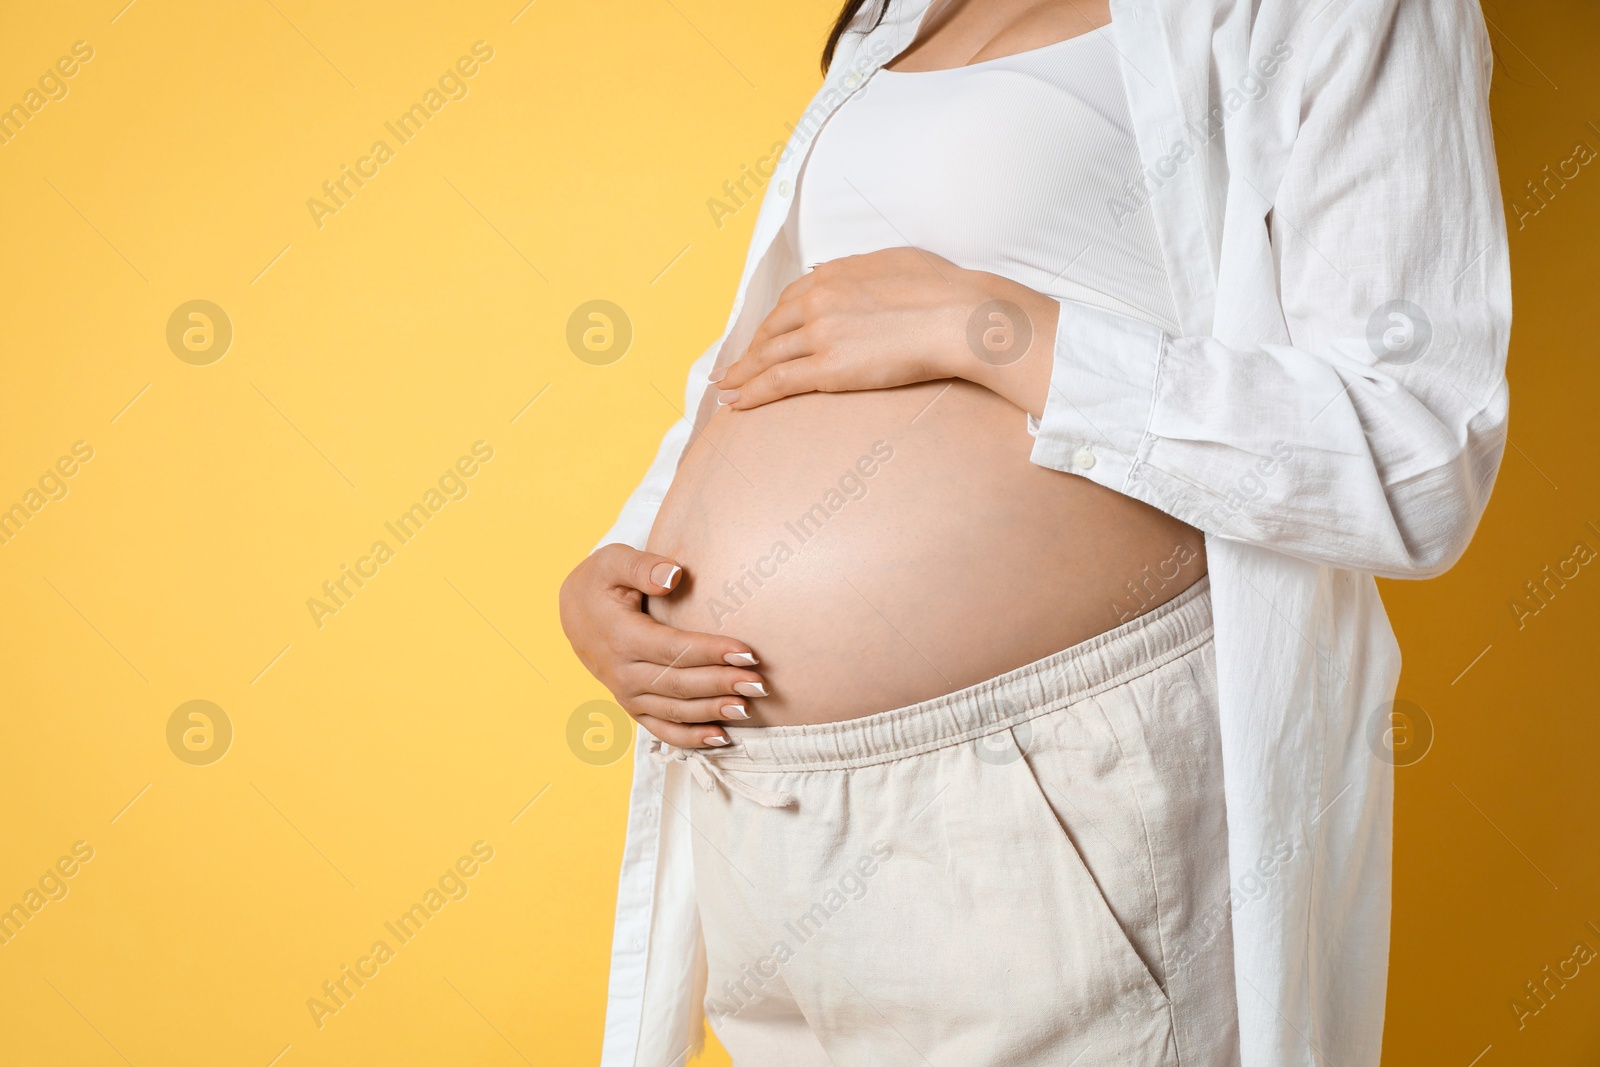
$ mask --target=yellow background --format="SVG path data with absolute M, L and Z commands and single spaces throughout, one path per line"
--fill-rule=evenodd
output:
M 18 101 L 79 40 L 95 53 L 0 151 L 1 263 L 0 509 L 21 501 L 79 440 L 94 453 L 0 550 L 0 909 L 22 899 L 79 840 L 94 853 L 0 950 L 0 1064 L 583 1064 L 597 1059 L 629 762 L 587 763 L 567 741 L 575 708 L 604 694 L 566 648 L 554 606 L 559 581 L 609 524 L 675 414 L 685 368 L 723 325 L 756 211 L 752 204 L 717 225 L 705 203 L 781 140 L 813 90 L 831 0 L 762 5 L 676 0 L 314 4 L 301 0 L 0 5 L 0 106 Z M 1437 735 L 1424 760 L 1399 770 L 1393 965 L 1386 1044 L 1391 1064 L 1578 1064 L 1600 1051 L 1600 964 L 1588 966 L 1519 1030 L 1508 1003 L 1583 940 L 1600 950 L 1600 872 L 1594 664 L 1600 579 L 1588 566 L 1519 630 L 1509 602 L 1582 540 L 1600 548 L 1592 304 L 1600 183 L 1587 167 L 1513 234 L 1517 302 L 1511 443 L 1493 505 L 1465 562 L 1439 581 L 1383 587 L 1408 657 L 1400 694 L 1423 708 Z M 1500 57 L 1494 112 L 1507 196 L 1600 135 L 1593 6 L 1567 1 L 1488 8 Z M 359 958 L 479 840 L 494 856 L 319 1029 L 306 1003 Z M 597 298 L 623 307 L 635 336 L 622 360 L 600 367 L 578 359 L 565 340 L 572 310 Z M 220 305 L 233 325 L 232 347 L 208 366 L 179 360 L 165 337 L 173 310 L 196 298 Z M 168 746 L 168 719 L 191 699 L 220 706 L 235 734 L 223 759 L 194 766 Z M 384 130 L 480 39 L 495 53 L 407 145 Z M 494 453 L 408 544 L 384 530 L 480 440 Z M 306 203 L 382 137 L 396 155 L 318 227 Z M 306 603 L 382 538 L 396 553 L 319 628 Z

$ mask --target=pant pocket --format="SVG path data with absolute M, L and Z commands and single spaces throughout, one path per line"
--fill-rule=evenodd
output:
M 1015 789 L 1024 795 L 1018 809 L 1027 811 L 1034 822 L 1034 839 L 1056 881 L 1064 909 L 1090 925 L 1092 942 L 1101 946 L 1101 958 L 1095 963 L 1118 988 L 1143 997 L 1163 1015 L 1170 1015 L 1170 1001 L 1161 984 L 1130 938 L 1123 921 L 1135 923 L 1153 936 L 1158 927 L 1153 884 L 1143 902 L 1119 901 L 1122 907 L 1114 911 L 1103 886 L 1090 869 L 1043 787 L 1033 761 L 1069 755 L 1045 750 L 1030 755 L 1023 750 L 1029 741 L 1029 724 L 1022 724 L 982 740 L 986 762 L 1003 764 Z M 1113 849 L 1126 857 L 1124 882 L 1131 878 L 1149 883 L 1147 846 L 1143 838 L 1111 842 Z M 1081 811 L 1085 823 L 1094 823 L 1094 811 Z M 1079 832 L 1101 833 L 1090 824 L 1078 828 Z M 1108 832 L 1121 834 L 1119 827 Z

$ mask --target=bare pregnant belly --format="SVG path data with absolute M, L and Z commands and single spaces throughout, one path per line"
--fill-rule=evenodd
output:
M 794 396 L 751 411 L 717 410 L 685 451 L 652 530 L 648 547 L 683 564 L 685 579 L 669 597 L 648 599 L 649 614 L 677 628 L 734 635 L 754 649 L 771 696 L 747 701 L 751 726 L 834 721 L 888 710 L 963 688 L 1085 640 L 1174 597 L 1205 573 L 1202 536 L 1187 524 L 1087 480 L 1033 464 L 1024 413 L 996 394 L 966 382 L 934 382 L 888 390 Z

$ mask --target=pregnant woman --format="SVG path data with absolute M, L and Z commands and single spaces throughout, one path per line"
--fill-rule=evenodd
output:
M 1303 5 L 1045 0 L 851 0 L 823 54 L 828 77 L 772 176 L 728 330 L 691 369 L 685 412 L 614 530 L 562 587 L 562 621 L 578 655 L 641 726 L 613 956 L 604 1064 L 682 1065 L 699 1043 L 703 1015 L 738 1065 L 1377 1064 L 1386 966 L 1391 772 L 1382 747 L 1399 661 L 1371 575 L 1431 576 L 1459 557 L 1483 508 L 1504 439 L 1509 282 L 1485 100 L 1490 57 L 1479 15 L 1463 0 Z

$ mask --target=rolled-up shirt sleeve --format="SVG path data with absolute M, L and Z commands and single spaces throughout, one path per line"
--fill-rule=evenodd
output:
M 1157 371 L 1168 336 L 1161 329 L 1146 322 L 1094 307 L 1062 301 L 1057 328 L 1051 386 L 1041 419 L 1029 415 L 1028 428 L 1036 439 L 1030 459 L 1039 465 L 1080 474 L 1124 492 L 1132 467 L 1147 437 L 1157 397 Z
M 1221 279 L 1218 322 L 1233 322 L 1240 336 L 1178 336 L 1110 311 L 1062 300 L 1049 395 L 1041 418 L 1029 418 L 1033 463 L 1081 476 L 1154 506 L 1209 533 L 1318 562 L 1396 577 L 1424 577 L 1446 570 L 1462 553 L 1482 513 L 1505 446 L 1509 396 L 1504 370 L 1511 311 L 1508 250 L 1487 101 L 1492 56 L 1480 14 L 1463 0 L 1355 0 L 1310 53 L 1298 133 L 1271 203 L 1240 174 L 1229 202 L 1230 215 L 1260 207 L 1259 221 L 1224 236 L 1223 270 L 1275 263 L 1275 279 Z M 1227 308 L 1226 301 L 1275 284 L 1280 308 Z M 1244 322 L 1254 322 L 1272 343 L 1254 340 Z

